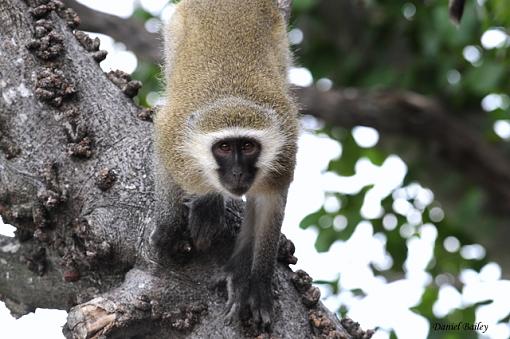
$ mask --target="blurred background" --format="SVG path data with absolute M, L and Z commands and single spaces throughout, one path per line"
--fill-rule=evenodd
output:
M 398 338 L 510 338 L 510 188 L 510 3 L 505 0 L 467 0 L 464 17 L 458 27 L 448 18 L 448 0 L 406 1 L 359 0 L 294 0 L 289 36 L 296 59 L 289 75 L 303 108 L 302 133 L 295 181 L 291 188 L 283 232 L 296 244 L 297 267 L 308 272 L 321 289 L 323 302 L 340 316 L 348 316 L 359 322 L 364 329 L 377 328 L 375 339 Z M 110 52 L 101 66 L 104 70 L 121 69 L 145 83 L 136 99 L 141 106 L 154 106 L 162 103 L 160 66 L 162 53 L 159 33 L 162 23 L 171 17 L 175 5 L 167 0 L 108 1 L 90 0 L 67 0 L 65 4 L 76 9 L 82 20 L 81 28 L 100 38 L 101 48 Z M 0 324 L 4 338 L 31 338 L 63 338 L 61 331 L 66 315 L 63 311 L 39 310 L 18 320 L 11 319 L 4 305 L 0 302 Z M 433 328 L 436 323 L 459 323 L 488 325 L 485 331 L 440 331 Z M 13 228 L 0 222 L 0 233 L 13 236 Z

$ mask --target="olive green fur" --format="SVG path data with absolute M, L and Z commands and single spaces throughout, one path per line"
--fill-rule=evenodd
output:
M 295 163 L 296 146 L 299 128 L 297 108 L 291 95 L 287 79 L 287 72 L 291 59 L 288 46 L 286 23 L 274 0 L 186 0 L 177 4 L 175 12 L 165 30 L 165 54 L 166 104 L 157 113 L 155 120 L 155 146 L 156 156 L 175 182 L 187 193 L 202 194 L 218 190 L 211 183 L 203 168 L 189 152 L 191 139 L 200 135 L 232 128 L 241 128 L 265 132 L 266 137 L 283 141 L 272 167 L 264 174 L 264 178 L 253 187 L 252 193 L 286 187 L 292 179 Z

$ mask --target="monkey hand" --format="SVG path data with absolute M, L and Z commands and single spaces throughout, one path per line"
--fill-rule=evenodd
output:
M 244 276 L 244 279 L 238 279 L 232 278 L 227 280 L 227 285 L 229 297 L 227 304 L 226 317 L 225 322 L 230 325 L 237 315 L 243 321 L 248 321 L 251 319 L 252 323 L 262 331 L 270 331 L 271 321 L 271 317 L 273 306 L 273 295 L 270 281 L 268 284 L 257 278 L 252 276 L 249 281 Z
M 191 252 L 191 245 L 188 240 L 184 239 L 176 233 L 172 234 L 168 234 L 168 232 L 165 228 L 160 226 L 157 226 L 151 234 L 149 239 L 151 251 L 156 257 L 166 257 L 167 254 L 187 254 Z
M 271 317 L 273 306 L 273 296 L 271 283 L 265 283 L 256 277 L 252 277 L 250 281 L 250 287 L 248 299 L 249 312 L 254 323 L 263 331 L 270 330 L 271 322 Z
M 199 251 L 205 251 L 210 248 L 211 243 L 225 228 L 225 209 L 222 195 L 213 194 L 209 194 L 195 199 L 189 203 L 190 211 L 188 219 L 188 227 L 195 249 Z
M 224 229 L 225 221 L 224 216 L 217 215 L 216 218 L 204 216 L 204 214 L 198 214 L 190 214 L 189 221 L 189 225 L 188 225 L 191 238 L 195 249 L 202 252 L 209 249 L 213 240 L 220 234 L 222 229 Z

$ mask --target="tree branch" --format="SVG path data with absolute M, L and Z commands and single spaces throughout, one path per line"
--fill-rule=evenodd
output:
M 481 185 L 489 194 L 492 203 L 499 207 L 499 212 L 506 213 L 510 210 L 510 160 L 494 145 L 489 144 L 483 137 L 453 115 L 448 113 L 444 107 L 428 98 L 412 92 L 399 92 L 391 91 L 369 92 L 352 89 L 338 90 L 323 92 L 311 87 L 298 89 L 297 93 L 303 106 L 302 112 L 319 118 L 332 125 L 350 128 L 360 125 L 376 128 L 382 135 L 394 135 L 403 136 L 420 141 L 425 148 L 431 149 L 444 160 L 473 181 Z
M 80 29 L 87 31 L 105 34 L 111 36 L 112 38 L 125 44 L 128 49 L 134 51 L 138 57 L 146 61 L 158 64 L 162 63 L 161 54 L 162 47 L 160 34 L 148 32 L 144 27 L 143 23 L 133 18 L 124 19 L 117 16 L 111 15 L 94 10 L 73 0 L 63 0 L 67 7 L 73 8 L 81 19 Z
M 289 19 L 291 14 L 292 4 L 293 1 L 291 0 L 277 0 L 278 4 L 279 7 L 284 14 L 285 17 L 288 22 Z
M 87 301 L 95 295 L 107 290 L 120 283 L 122 276 L 115 277 L 111 275 L 108 279 L 101 280 L 101 286 L 95 280 L 99 276 L 85 275 L 74 283 L 66 282 L 63 278 L 69 268 L 60 266 L 60 258 L 48 258 L 45 248 L 36 241 L 32 241 L 20 243 L 18 239 L 0 236 L 0 299 L 4 300 L 12 315 L 17 318 L 34 311 L 36 307 L 55 309 L 68 309 L 75 304 Z

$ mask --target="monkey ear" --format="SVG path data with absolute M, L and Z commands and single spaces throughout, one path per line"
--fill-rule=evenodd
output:
M 451 20 L 457 24 L 460 24 L 463 15 L 465 4 L 465 0 L 450 0 L 449 3 L 449 13 Z

